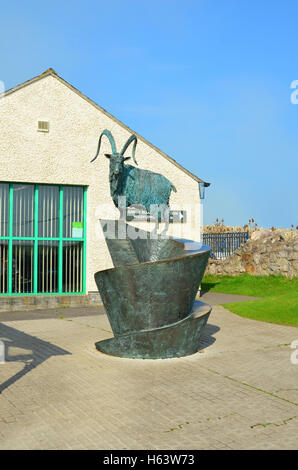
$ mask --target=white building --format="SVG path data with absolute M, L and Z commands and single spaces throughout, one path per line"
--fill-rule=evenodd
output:
M 174 160 L 119 121 L 56 74 L 52 68 L 44 73 L 3 93 L 0 97 L 0 147 L 1 157 L 0 180 L 0 310 L 48 305 L 85 303 L 97 296 L 87 295 L 97 291 L 94 279 L 94 272 L 113 266 L 99 223 L 100 218 L 118 219 L 120 213 L 114 206 L 110 195 L 109 182 L 109 160 L 103 157 L 104 153 L 112 153 L 108 139 L 103 139 L 100 155 L 94 163 L 90 163 L 96 152 L 99 136 L 104 129 L 110 129 L 120 149 L 132 133 L 138 136 L 136 155 L 139 167 L 165 175 L 175 186 L 178 192 L 171 192 L 170 205 L 171 209 L 187 210 L 186 224 L 170 223 L 170 234 L 200 241 L 201 221 L 201 201 L 197 184 L 209 185 L 185 169 Z M 150 230 L 152 225 L 145 222 L 134 223 L 145 230 Z

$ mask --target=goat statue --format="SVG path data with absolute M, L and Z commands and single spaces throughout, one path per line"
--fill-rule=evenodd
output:
M 169 202 L 171 191 L 176 192 L 176 188 L 167 178 L 160 174 L 144 169 L 140 169 L 128 164 L 123 163 L 132 157 L 126 157 L 124 155 L 129 146 L 133 141 L 132 156 L 135 163 L 138 166 L 135 156 L 135 151 L 137 143 L 137 139 L 136 135 L 131 135 L 124 145 L 120 153 L 117 152 L 114 138 L 110 131 L 106 129 L 100 134 L 96 156 L 90 162 L 94 162 L 99 155 L 102 137 L 106 136 L 111 144 L 112 154 L 104 154 L 110 161 L 110 171 L 109 175 L 110 189 L 110 193 L 115 206 L 120 210 L 120 218 L 124 218 L 126 214 L 126 207 L 133 206 L 141 206 L 156 220 L 155 232 L 157 229 L 159 212 L 162 218 L 165 222 L 165 227 L 162 233 L 166 233 L 169 223 Z M 122 207 L 124 201 L 125 207 Z

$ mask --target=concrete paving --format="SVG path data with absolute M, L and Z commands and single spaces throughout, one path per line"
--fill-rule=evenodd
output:
M 260 297 L 256 297 L 239 295 L 220 293 L 208 292 L 201 292 L 199 299 L 200 300 L 211 305 L 221 305 L 226 303 L 239 302 L 243 302 L 251 300 L 256 300 L 260 299 Z
M 139 360 L 116 358 L 99 353 L 94 346 L 95 341 L 112 336 L 110 326 L 102 308 L 60 309 L 32 312 L 8 312 L 0 314 L 0 338 L 5 344 L 6 362 L 0 366 L 0 449 L 241 449 L 298 449 L 298 365 L 291 363 L 291 342 L 298 339 L 298 328 L 274 325 L 242 318 L 231 313 L 219 305 L 215 305 L 209 319 L 199 353 L 183 358 L 160 360 Z

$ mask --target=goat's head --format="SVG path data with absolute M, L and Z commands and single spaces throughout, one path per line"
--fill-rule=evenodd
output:
M 113 176 L 117 178 L 121 175 L 123 168 L 123 164 L 125 161 L 130 159 L 130 157 L 122 157 L 124 156 L 118 153 L 117 153 L 115 154 L 105 154 L 105 155 L 109 160 L 110 158 L 110 171 L 113 175 Z
M 113 170 L 116 175 L 121 173 L 124 161 L 130 159 L 131 157 L 124 157 L 125 152 L 131 143 L 133 142 L 132 157 L 134 161 L 137 164 L 135 157 L 135 151 L 137 142 L 137 138 L 135 135 L 131 135 L 127 141 L 124 145 L 120 153 L 117 153 L 116 146 L 114 138 L 109 130 L 105 129 L 100 136 L 98 144 L 98 147 L 96 155 L 91 161 L 92 163 L 96 159 L 99 153 L 100 149 L 102 136 L 104 135 L 108 138 L 111 145 L 112 154 L 105 154 L 106 157 L 110 159 L 111 170 Z

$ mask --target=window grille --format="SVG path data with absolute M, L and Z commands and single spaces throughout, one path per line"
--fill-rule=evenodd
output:
M 43 132 L 49 132 L 49 122 L 47 121 L 38 121 L 38 131 Z
M 0 183 L 0 295 L 55 294 L 81 294 L 85 292 L 86 238 L 86 188 L 75 186 L 62 186 L 16 183 Z

